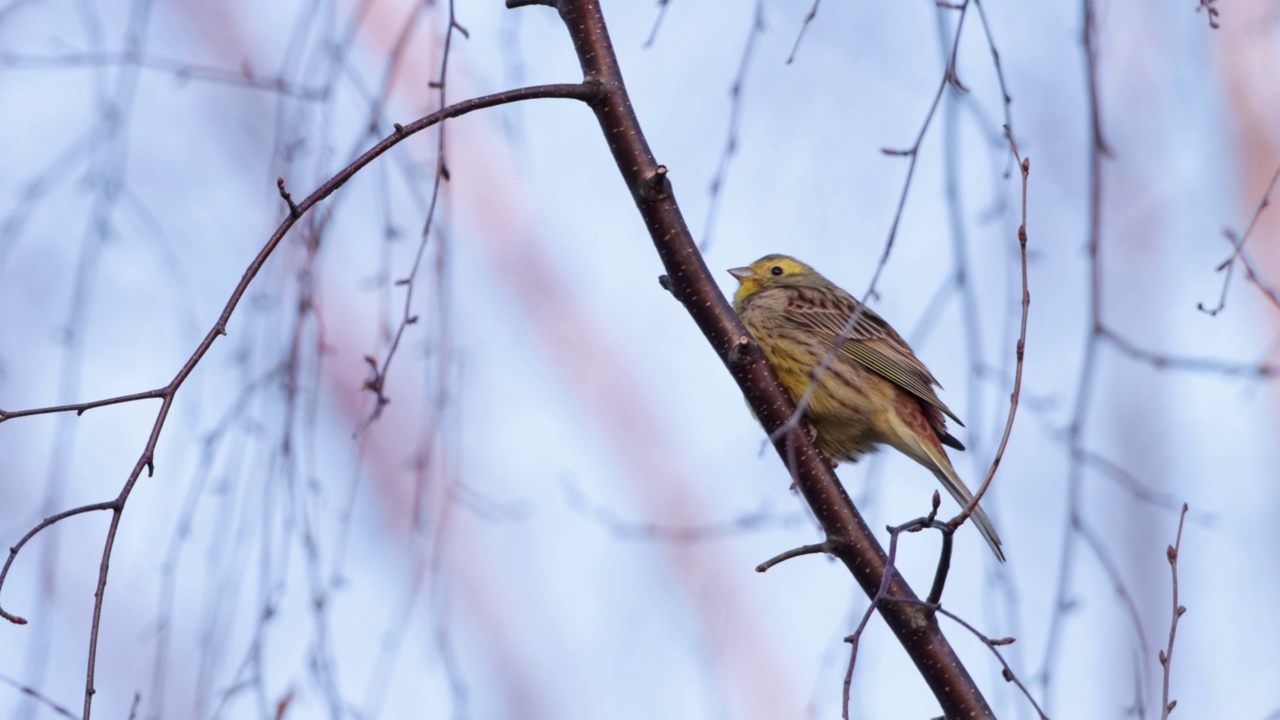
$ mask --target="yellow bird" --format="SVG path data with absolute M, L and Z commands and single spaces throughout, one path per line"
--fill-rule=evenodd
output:
M 940 385 L 899 334 L 872 310 L 804 263 L 785 255 L 770 254 L 745 267 L 728 270 L 739 282 L 733 307 L 794 400 L 798 403 L 826 354 L 831 350 L 851 317 L 858 317 L 825 370 L 818 375 L 805 415 L 816 434 L 815 444 L 831 461 L 854 460 L 886 443 L 930 470 L 962 508 L 974 497 L 951 465 L 943 444 L 962 451 L 965 447 L 946 431 L 944 414 L 963 425 L 932 389 Z M 970 517 L 1001 562 L 1005 560 L 998 535 L 981 506 Z

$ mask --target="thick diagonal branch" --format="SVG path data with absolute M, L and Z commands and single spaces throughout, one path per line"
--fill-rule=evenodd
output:
M 665 167 L 658 164 L 647 143 L 631 105 L 597 0 L 528 1 L 508 0 L 508 6 L 544 4 L 556 7 L 570 34 L 588 85 L 597 85 L 602 91 L 588 102 L 598 118 L 606 140 L 651 235 L 669 277 L 668 289 L 681 301 L 734 377 L 792 474 L 796 484 L 828 536 L 828 544 L 870 597 L 880 589 L 887 557 L 829 467 L 800 428 L 774 434 L 787 423 L 795 407 L 760 352 L 742 352 L 751 345 L 750 336 L 715 283 L 691 235 L 672 192 Z M 888 593 L 912 601 L 883 604 L 879 610 L 936 696 L 946 717 L 982 718 L 994 716 L 978 688 L 939 629 L 933 614 L 921 606 L 907 583 L 895 571 L 889 578 Z

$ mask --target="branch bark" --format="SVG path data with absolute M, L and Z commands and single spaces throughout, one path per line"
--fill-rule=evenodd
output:
M 842 561 L 869 597 L 879 592 L 887 564 L 886 555 L 836 477 L 799 426 L 778 434 L 794 412 L 794 405 L 714 281 L 690 233 L 673 194 L 665 166 L 659 165 L 651 152 L 627 94 L 598 0 L 508 0 L 508 7 L 542 4 L 556 8 L 568 31 L 584 72 L 584 84 L 600 89 L 588 102 L 599 122 L 608 145 L 652 237 L 670 280 L 664 285 L 683 304 L 734 377 L 764 427 L 827 536 L 829 551 Z M 980 690 L 940 630 L 934 614 L 925 607 L 900 575 L 892 571 L 888 581 L 888 594 L 905 601 L 881 604 L 879 611 L 926 681 L 947 717 L 982 718 L 994 716 Z

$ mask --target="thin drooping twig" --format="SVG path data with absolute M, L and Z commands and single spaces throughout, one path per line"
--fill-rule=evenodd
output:
M 406 276 L 396 281 L 396 285 L 405 289 L 401 315 L 394 335 L 381 363 L 366 355 L 366 361 L 371 367 L 371 376 L 363 386 L 374 396 L 374 406 L 369 416 L 355 434 L 360 434 L 379 418 L 390 400 L 385 393 L 387 375 L 405 332 L 409 326 L 417 323 L 418 317 L 411 312 L 417 279 L 429 240 L 439 203 L 442 184 L 449 176 L 445 155 L 445 123 L 441 122 L 437 129 L 436 160 L 429 205 L 412 265 Z M 469 33 L 457 20 L 453 0 L 449 0 L 447 25 L 444 37 L 439 75 L 432 85 L 436 90 L 438 103 L 441 108 L 446 107 L 446 81 L 450 51 L 455 30 L 465 37 L 469 37 Z
M 683 304 L 738 383 L 783 460 L 787 462 L 797 488 L 813 510 L 833 550 L 869 596 L 874 595 L 888 573 L 892 595 L 916 598 L 904 579 L 888 568 L 885 554 L 826 463 L 795 420 L 795 406 L 758 349 L 730 352 L 732 348 L 751 348 L 755 345 L 715 282 L 700 253 L 675 200 L 665 167 L 657 163 L 631 106 L 598 0 L 507 0 L 508 7 L 547 5 L 557 9 L 571 38 L 588 82 L 601 88 L 601 96 L 590 102 L 623 178 L 652 237 L 667 274 L 669 291 Z M 896 603 L 879 607 L 880 614 L 906 650 L 947 716 L 988 717 L 993 714 L 983 695 L 928 612 L 908 604 Z
M 112 513 L 99 566 L 90 635 L 83 718 L 88 720 L 92 701 L 99 634 L 109 563 L 125 505 L 144 469 L 152 474 L 155 450 L 177 392 L 217 339 L 226 333 L 227 324 L 251 284 L 269 258 L 298 219 L 352 178 L 357 172 L 405 139 L 444 120 L 489 107 L 538 98 L 561 98 L 590 102 L 599 96 L 602 88 L 590 82 L 536 86 L 501 92 L 456 103 L 406 125 L 396 124 L 394 131 L 328 180 L 303 200 L 290 208 L 289 214 L 252 260 L 232 292 L 217 320 L 168 384 L 155 390 L 90 402 L 18 411 L 0 411 L 0 422 L 24 416 L 61 412 L 82 412 L 93 408 L 145 399 L 160 399 L 161 404 L 143 449 L 118 495 L 113 500 L 83 505 L 44 519 L 12 547 L 0 572 L 0 589 L 22 547 L 43 530 L 67 518 L 89 512 L 108 510 Z M 0 609 L 0 617 L 16 623 L 24 623 L 26 619 Z
M 1006 136 L 1021 173 L 1021 219 L 1017 234 L 1020 254 L 1022 288 L 1020 330 L 1015 352 L 1014 384 L 1010 397 L 1010 407 L 1001 439 L 984 480 L 969 502 L 956 517 L 947 523 L 953 528 L 958 528 L 975 510 L 990 485 L 1001 462 L 1012 431 L 1020 398 L 1030 300 L 1028 281 L 1027 245 L 1028 241 L 1026 225 L 1027 219 L 1027 194 L 1030 160 L 1021 157 L 1012 135 L 1006 126 Z
M 1199 310 L 1214 317 L 1224 309 L 1227 294 L 1233 275 L 1237 258 L 1246 266 L 1247 276 L 1276 304 L 1280 307 L 1280 298 L 1277 298 L 1275 291 L 1262 284 L 1243 251 L 1245 244 L 1251 236 L 1263 211 L 1269 206 L 1271 195 L 1280 179 L 1280 168 L 1278 166 L 1260 200 L 1244 233 L 1239 235 L 1229 229 L 1224 229 L 1224 235 L 1232 247 L 1232 254 L 1215 268 L 1219 272 L 1224 272 L 1224 279 L 1217 305 L 1209 309 L 1202 303 L 1196 304 Z M 1217 13 L 1211 7 L 1211 13 Z
M 1172 613 L 1167 647 L 1159 653 L 1159 661 L 1163 669 L 1162 710 L 1161 720 L 1166 720 L 1178 702 L 1170 699 L 1170 681 L 1172 657 L 1177 627 L 1181 617 L 1186 611 L 1186 607 L 1179 604 L 1178 583 L 1178 562 L 1183 528 L 1189 505 L 1183 503 L 1174 544 L 1167 547 L 1166 555 L 1171 568 L 1172 584 Z

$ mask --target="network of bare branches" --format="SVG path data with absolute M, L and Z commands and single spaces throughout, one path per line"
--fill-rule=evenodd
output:
M 728 117 L 716 116 L 708 190 L 693 201 L 705 224 L 695 240 L 672 181 L 692 175 L 678 157 L 660 162 L 650 144 L 650 87 L 633 98 L 628 85 L 666 60 L 680 40 L 681 3 L 661 0 L 638 20 L 607 26 L 599 0 L 506 0 L 507 31 L 519 36 L 556 13 L 555 41 L 572 48 L 583 79 L 486 92 L 488 64 L 469 64 L 462 50 L 494 39 L 487 14 L 449 0 L 407 4 L 364 0 L 297 16 L 279 38 L 279 67 L 257 60 L 189 61 L 164 42 L 150 2 L 135 3 L 121 21 L 99 7 L 77 9 L 87 41 L 0 52 L 0 72 L 12 77 L 89 79 L 88 129 L 66 133 L 13 185 L 15 202 L 0 222 L 0 315 L 18 317 L 17 276 L 58 274 L 69 301 L 41 297 L 59 354 L 44 370 L 0 364 L 0 496 L 0 531 L 10 535 L 0 580 L 0 649 L 19 631 L 25 659 L 0 653 L 0 681 L 26 715 L 164 717 L 179 711 L 201 717 L 379 716 L 394 704 L 407 647 L 428 647 L 432 688 L 460 718 L 521 709 L 529 718 L 562 716 L 564 699 L 535 681 L 549 638 L 512 632 L 517 623 L 569 637 L 580 619 L 547 610 L 570 602 L 540 560 L 561 530 L 595 524 L 614 540 L 657 540 L 665 582 L 626 580 L 664 589 L 628 602 L 679 609 L 657 624 L 694 626 L 695 654 L 722 653 L 725 705 L 762 718 L 796 711 L 788 668 L 771 654 L 775 619 L 755 614 L 734 553 L 784 539 L 790 549 L 757 566 L 761 573 L 800 555 L 829 555 L 821 595 L 840 565 L 860 590 L 838 694 L 845 719 L 879 699 L 859 686 L 881 622 L 946 717 L 1051 716 L 1076 677 L 1068 628 L 1098 596 L 1112 601 L 1129 637 L 1108 639 L 1110 653 L 1133 656 L 1131 713 L 1144 719 L 1156 694 L 1169 718 L 1174 641 L 1183 612 L 1178 577 L 1186 490 L 1102 440 L 1112 413 L 1104 378 L 1120 366 L 1160 383 L 1237 383 L 1248 395 L 1278 374 L 1275 362 L 1169 351 L 1149 341 L 1107 289 L 1121 184 L 1108 174 L 1133 152 L 1112 128 L 1109 55 L 1120 24 L 1100 23 L 1097 0 L 1080 0 L 1084 86 L 1074 122 L 1088 130 L 1084 209 L 1084 334 L 1057 358 L 1063 289 L 1059 248 L 1040 239 L 1054 212 L 1038 168 L 1053 130 L 1013 111 L 1011 87 L 1036 98 L 1025 65 L 1005 62 L 1006 41 L 1025 53 L 1029 34 L 1017 15 L 970 0 L 932 5 L 941 59 L 924 92 L 904 82 L 884 104 L 908 108 L 907 143 L 851 131 L 840 142 L 879 150 L 902 176 L 848 194 L 886 199 L 868 258 L 863 303 L 881 302 L 904 266 L 932 267 L 920 226 L 949 237 L 951 256 L 908 284 L 921 302 L 912 342 L 946 346 L 963 375 L 976 493 L 947 521 L 935 491 L 928 514 L 903 522 L 867 523 L 874 503 L 853 502 L 806 427 L 817 384 L 861 318 L 849 317 L 802 395 L 793 403 L 725 298 L 708 264 L 749 245 L 727 231 L 747 209 L 730 194 L 773 149 L 752 126 L 777 94 L 775 66 L 826 73 L 828 33 L 850 10 L 807 1 L 786 8 L 785 39 L 766 24 L 761 0 L 742 5 L 730 76 L 699 83 L 729 89 Z M 606 352 L 611 333 L 582 302 L 593 251 L 568 239 L 544 252 L 529 204 L 558 207 L 497 158 L 507 147 L 493 135 L 467 135 L 456 119 L 546 98 L 572 101 L 556 128 L 579 143 L 565 161 L 607 149 L 641 220 L 577 189 L 573 204 L 611 207 L 619 236 L 642 225 L 662 267 L 661 281 L 723 364 L 742 393 L 803 504 L 791 506 L 775 476 L 765 500 L 701 506 L 695 488 L 702 475 L 742 473 L 680 447 L 686 433 L 702 452 L 720 440 L 672 430 L 703 400 L 646 392 L 635 351 Z M 180 105 L 184 92 L 207 93 L 236 124 L 266 118 L 268 145 L 234 153 L 263 212 L 241 198 L 225 227 L 260 229 L 241 260 L 172 242 L 169 213 L 180 204 L 137 168 L 140 138 L 163 151 L 168 140 L 137 132 L 162 82 Z M 109 366 L 100 335 L 124 335 L 145 346 L 166 323 L 103 321 L 101 288 L 134 278 L 112 248 L 137 242 L 186 338 L 150 352 L 163 384 L 121 372 L 125 387 L 84 369 Z M 1181 511 L 1168 558 L 1173 596 L 1167 646 L 1153 653 L 1149 582 L 1122 553 L 1143 547 L 1144 536 L 1126 546 L 1086 489 L 1096 477 L 1143 512 L 1132 526 Z M 1276 169 L 1242 232 L 1229 230 L 1218 302 L 1185 313 L 1221 326 L 1235 272 L 1280 310 L 1263 222 L 1280 175 Z M 1020 545 L 1011 565 L 961 573 L 967 522 L 981 502 L 1023 537 L 1048 527 L 1059 542 Z M 66 270 L 49 272 L 33 247 L 65 195 L 82 194 L 84 227 Z M 542 373 L 533 345 L 585 410 L 568 452 L 539 447 L 543 427 L 573 425 L 550 400 L 521 401 Z M 554 477 L 591 477 L 591 485 L 543 483 L 540 470 L 490 483 L 485 461 L 556 453 Z M 208 7 L 183 19 L 230 58 L 249 31 Z M 88 457 L 85 425 L 118 419 L 128 464 Z M 155 608 L 136 599 L 139 545 L 158 547 Z M 597 500 L 601 448 L 616 456 L 628 500 Z M 70 709 L 53 658 L 84 657 L 79 712 Z M 133 657 L 110 662 L 128 626 L 150 643 L 149 675 Z M 1059 480 L 1026 428 L 1038 421 L 1066 466 Z M 16 2 L 0 9 L 0 44 L 8 31 L 40 4 Z M 219 277 L 233 268 L 206 321 L 203 264 Z M 535 166 L 560 139 L 524 135 L 526 162 Z M 1008 512 L 1030 485 L 1061 498 Z M 1232 513 L 1194 498 L 1193 526 Z M 650 336 L 639 364 L 657 363 L 667 337 Z M 1183 598 L 1205 580 L 1194 562 L 1183 567 Z M 468 380 L 509 362 L 517 381 Z M 921 564 L 924 530 L 939 531 L 939 553 Z M 1198 0 L 1211 28 L 1226 32 L 1214 0 Z M 1078 367 L 1074 387 L 1063 389 L 1042 378 Z M 576 579 L 572 603 L 608 590 Z M 933 571 L 925 597 L 911 589 L 920 567 Z M 503 335 L 492 354 L 473 352 L 487 333 Z M 582 235 L 583 211 L 555 234 Z M 471 687 L 476 681 L 502 686 L 497 701 Z M 776 679 L 775 705 L 751 700 Z M 588 578 L 588 552 L 566 561 Z M 520 616 L 503 604 L 515 596 L 532 610 Z M 1038 155 L 1036 184 L 1020 147 Z M 1020 654 L 1025 645 L 1041 652 L 1038 669 Z M 808 601 L 775 581 L 757 586 Z M 539 432 L 511 432 L 507 414 Z M 64 603 L 83 584 L 85 608 Z M 877 459 L 869 478 L 897 471 Z M 378 606 L 379 624 L 353 616 Z M 105 512 L 101 533 L 82 519 Z M 211 145 L 237 147 L 236 130 Z M 351 637 L 376 638 L 353 653 Z M 887 550 L 870 527 L 887 527 Z

